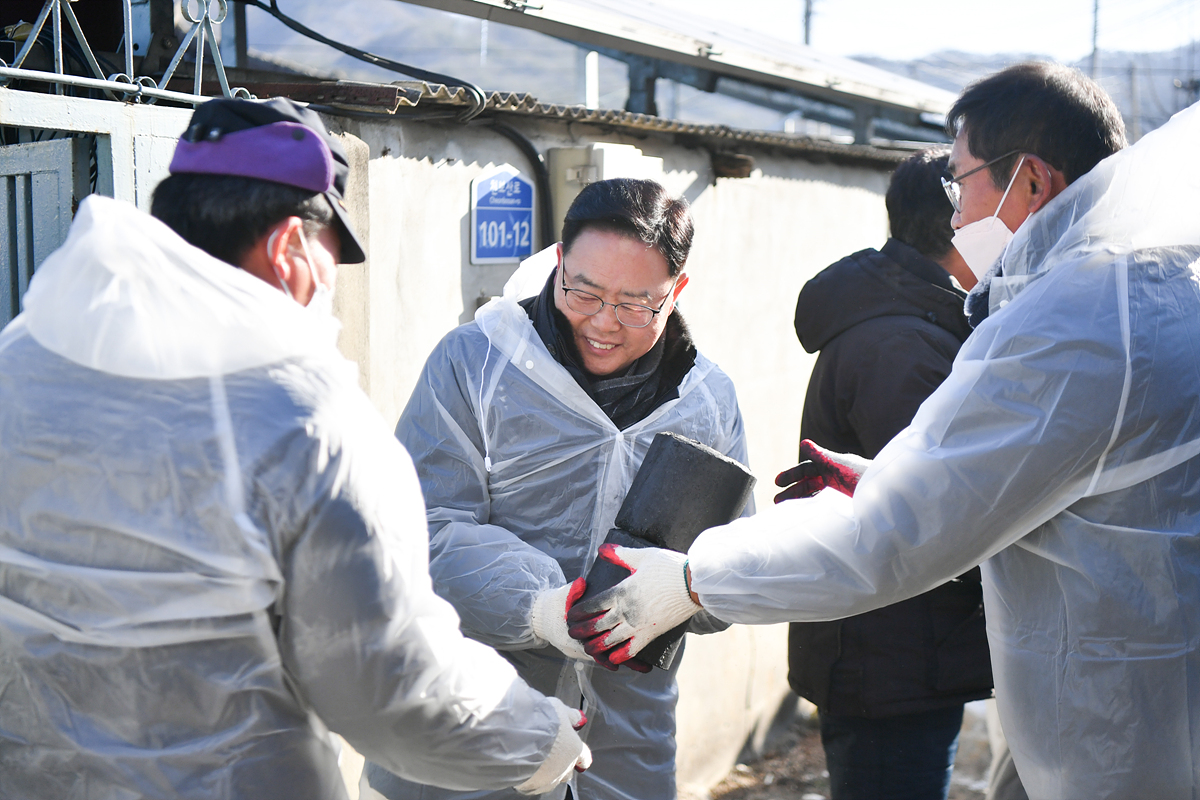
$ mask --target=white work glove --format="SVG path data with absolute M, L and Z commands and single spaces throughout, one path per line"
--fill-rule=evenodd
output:
M 538 795 L 549 791 L 570 777 L 573 772 L 583 772 L 591 766 L 592 759 L 590 750 L 576 732 L 586 724 L 587 719 L 580 711 L 568 708 L 556 698 L 549 698 L 558 713 L 560 725 L 555 741 L 549 754 L 535 773 L 526 781 L 515 787 L 516 791 L 528 795 Z
M 590 661 L 590 656 L 586 653 L 582 644 L 568 635 L 566 616 L 572 605 L 584 592 L 586 588 L 585 579 L 581 577 L 570 583 L 554 589 L 543 591 L 536 596 L 531 611 L 530 623 L 535 636 L 556 648 L 569 658 Z
M 687 558 L 685 554 L 657 548 L 629 548 L 605 543 L 597 550 L 600 558 L 629 570 L 632 574 L 621 582 L 591 598 L 573 604 L 568 613 L 568 629 L 571 636 L 584 642 L 584 650 L 599 662 L 624 663 L 641 651 L 647 644 L 690 618 L 703 608 L 691 599 L 686 576 Z

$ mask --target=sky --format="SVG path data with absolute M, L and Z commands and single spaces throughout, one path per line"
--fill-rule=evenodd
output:
M 981 54 L 1034 53 L 1069 63 L 1091 56 L 1095 0 L 1002 0 L 995 2 L 968 0 L 813 0 L 811 46 L 835 55 L 870 55 L 905 61 L 946 49 Z M 1200 0 L 1100 0 L 1098 45 L 1103 58 L 1103 51 L 1152 52 L 1172 49 L 1196 39 L 1200 21 Z M 653 0 L 657 5 L 676 7 L 796 41 L 803 41 L 803 0 Z
M 813 0 L 811 45 L 821 52 L 844 56 L 866 55 L 905 61 L 948 50 L 984 55 L 1013 54 L 1045 56 L 1066 63 L 1078 62 L 1091 56 L 1095 3 L 1099 3 L 1098 44 L 1102 60 L 1104 52 L 1159 52 L 1173 50 L 1200 38 L 1200 0 L 932 0 Z M 654 6 L 679 9 L 797 43 L 802 42 L 804 0 L 649 0 Z M 331 35 L 341 30 L 337 18 L 327 18 L 325 0 L 281 0 L 279 6 Z M 393 4 L 384 0 L 360 1 L 345 6 L 387 8 Z M 322 10 L 320 14 L 306 13 L 314 6 Z M 277 24 L 268 23 L 266 28 L 283 30 Z M 254 11 L 256 19 L 266 16 Z

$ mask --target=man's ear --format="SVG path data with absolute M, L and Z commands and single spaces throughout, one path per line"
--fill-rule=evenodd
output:
M 677 300 L 678 297 L 683 288 L 688 284 L 689 280 L 688 275 L 682 271 L 677 277 L 673 294 L 674 300 Z
M 1067 186 L 1063 173 L 1050 165 L 1038 156 L 1032 155 L 1026 155 L 1026 161 L 1029 171 L 1026 177 L 1029 189 L 1029 204 L 1028 213 L 1032 214 L 1043 207 Z
M 241 255 L 236 265 L 243 270 L 293 298 L 308 296 L 302 283 L 306 283 L 308 272 L 297 268 L 297 262 L 294 256 L 289 254 L 292 239 L 302 231 L 303 222 L 295 216 L 284 219 L 270 228 Z
M 289 246 L 293 236 L 302 233 L 303 223 L 299 217 L 291 216 L 273 226 L 266 236 L 265 246 L 268 265 L 278 280 L 288 285 L 295 293 L 296 287 L 292 286 L 296 272 L 292 261 L 289 257 Z

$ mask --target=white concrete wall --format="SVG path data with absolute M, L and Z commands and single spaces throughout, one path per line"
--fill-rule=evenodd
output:
M 666 138 L 640 138 L 583 125 L 511 119 L 541 150 L 596 141 L 632 143 L 647 155 L 664 158 L 664 184 L 692 202 L 697 234 L 687 268 L 691 280 L 679 303 L 701 351 L 720 364 L 736 384 L 749 438 L 751 466 L 759 480 L 755 498 L 760 508 L 772 501 L 775 474 L 795 463 L 802 401 L 813 359 L 799 345 L 793 329 L 794 305 L 801 285 L 824 266 L 851 252 L 883 243 L 888 232 L 883 197 L 889 175 L 883 168 L 816 163 L 784 154 L 743 150 L 756 158 L 757 170 L 747 179 L 713 179 L 708 151 L 678 146 Z M 364 387 L 390 424 L 398 418 L 428 353 L 446 332 L 472 317 L 478 298 L 498 294 L 512 268 L 469 264 L 469 183 L 482 170 L 505 161 L 531 173 L 521 153 L 507 140 L 486 128 L 417 122 L 329 120 L 364 141 L 369 151 L 369 264 L 343 268 L 338 290 L 338 312 L 347 322 L 342 348 L 362 365 Z M 786 696 L 786 625 L 755 628 L 736 626 L 717 636 L 690 637 L 679 677 L 678 764 L 681 787 L 702 791 L 726 775 L 747 739 L 759 738 Z
M 773 501 L 775 474 L 796 463 L 801 406 L 814 358 L 802 350 L 794 331 L 795 300 L 803 283 L 828 264 L 855 250 L 884 243 L 888 227 L 882 196 L 888 177 L 886 173 L 756 155 L 758 168 L 749 179 L 721 179 L 694 198 L 696 236 L 687 272 L 693 277 L 683 296 L 683 308 L 699 348 L 724 368 L 735 383 L 748 434 L 751 467 L 758 479 L 754 498 L 760 509 Z M 678 776 L 681 786 L 705 789 L 726 776 L 743 742 L 753 736 L 757 747 L 787 691 L 787 626 L 734 626 L 720 635 L 689 638 L 688 653 L 680 671 Z

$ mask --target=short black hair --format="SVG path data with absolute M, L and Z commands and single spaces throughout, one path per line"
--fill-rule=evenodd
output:
M 658 250 L 665 260 L 672 279 L 680 274 L 689 254 L 694 231 L 689 205 L 683 197 L 671 197 L 662 185 L 652 180 L 619 178 L 588 184 L 569 206 L 563 225 L 562 238 L 565 252 L 569 252 L 574 242 L 583 231 L 593 229 L 619 233 L 633 237 Z
M 1011 151 L 1036 155 L 1063 173 L 1068 184 L 1090 171 L 1094 166 L 1126 145 L 1125 126 L 1119 111 L 1109 95 L 1097 84 L 1072 67 L 1048 62 L 1025 62 L 1007 68 L 969 85 L 954 103 L 946 117 L 946 131 L 952 137 L 965 130 L 970 154 L 986 163 Z M 990 166 L 994 185 L 1003 189 L 1010 179 L 1018 154 Z
M 941 178 L 946 172 L 950 148 L 946 146 L 935 146 L 922 151 L 903 161 L 893 173 L 885 198 L 892 237 L 912 247 L 926 257 L 936 260 L 947 254 L 952 246 L 953 230 L 950 223 L 954 210 L 941 184 Z
M 150 214 L 166 224 L 186 241 L 225 262 L 237 266 L 252 246 L 275 225 L 293 215 L 305 222 L 306 233 L 314 235 L 333 222 L 333 210 L 324 195 L 282 184 L 244 177 L 206 174 L 179 173 L 167 177 L 155 188 Z

